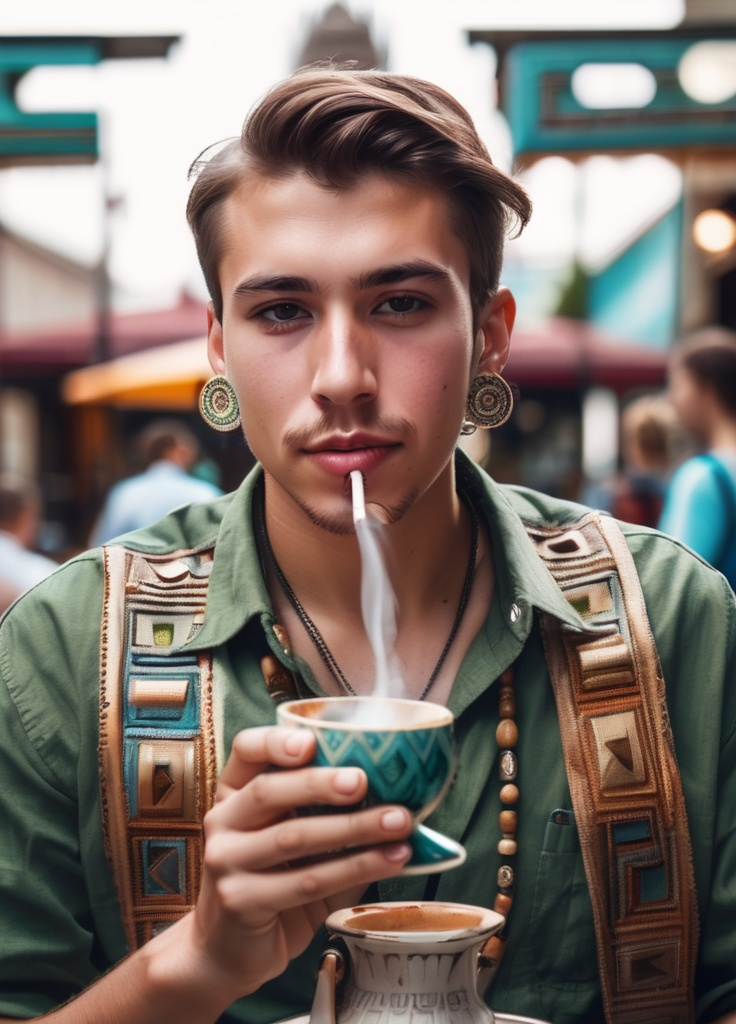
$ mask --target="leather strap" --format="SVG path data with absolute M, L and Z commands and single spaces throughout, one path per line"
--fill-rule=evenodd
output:
M 603 999 L 608 1024 L 690 1024 L 695 1020 L 693 988 L 698 932 L 696 895 L 685 803 L 669 725 L 663 677 L 636 569 L 623 535 L 613 519 L 592 512 L 566 530 L 526 528 L 538 552 L 568 599 L 584 619 L 589 630 L 582 634 L 560 625 L 559 620 L 544 615 L 542 625 L 547 660 L 556 699 L 567 771 L 594 916 Z
M 194 906 L 199 886 L 203 846 L 202 819 L 214 800 L 217 772 L 213 712 L 211 653 L 177 653 L 173 650 L 190 638 L 203 622 L 212 552 L 182 552 L 161 558 L 111 546 L 104 549 L 105 582 L 101 650 L 100 719 L 100 766 L 103 831 L 130 950 L 134 950 Z

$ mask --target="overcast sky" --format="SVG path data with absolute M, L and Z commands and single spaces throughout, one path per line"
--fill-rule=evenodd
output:
M 39 69 L 25 78 L 19 94 L 25 108 L 96 110 L 99 114 L 105 167 L 0 169 L 0 219 L 10 227 L 80 260 L 93 261 L 102 250 L 102 185 L 118 203 L 111 217 L 111 273 L 128 300 L 147 305 L 171 301 L 184 286 L 202 295 L 201 279 L 184 219 L 188 163 L 209 143 L 237 133 L 247 109 L 271 84 L 289 73 L 309 28 L 329 4 L 321 0 L 28 0 L 6 2 L 0 7 L 0 34 L 172 34 L 182 38 L 166 60 L 108 61 L 93 68 Z M 370 22 L 376 44 L 387 49 L 389 69 L 429 78 L 450 90 L 469 108 L 497 163 L 509 167 L 509 142 L 503 121 L 493 109 L 494 54 L 488 46 L 467 46 L 465 33 L 469 28 L 671 27 L 683 16 L 682 0 L 433 0 L 346 0 L 351 13 Z M 562 257 L 584 244 L 594 259 L 614 247 L 630 226 L 676 196 L 679 176 L 661 160 L 613 161 L 601 157 L 581 177 L 564 161 L 546 162 L 527 179 L 537 210 L 523 245 L 522 258 L 542 260 Z M 611 202 L 597 199 L 613 187 L 626 189 L 635 176 L 638 188 L 631 190 L 631 208 L 611 219 Z M 573 225 L 581 206 L 587 210 L 585 239 Z

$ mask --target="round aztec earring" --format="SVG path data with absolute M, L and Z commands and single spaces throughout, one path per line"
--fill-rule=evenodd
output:
M 215 430 L 223 432 L 235 430 L 240 426 L 241 419 L 238 401 L 234 388 L 227 378 L 220 374 L 209 379 L 200 393 L 199 406 L 200 412 L 205 422 Z
M 477 427 L 484 429 L 492 429 L 500 426 L 508 420 L 513 408 L 513 393 L 508 383 L 497 373 L 479 373 L 474 379 L 467 397 L 466 418 L 461 433 L 466 436 L 473 433 Z

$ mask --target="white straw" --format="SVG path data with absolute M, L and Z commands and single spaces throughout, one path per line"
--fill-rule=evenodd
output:
M 362 474 L 360 470 L 355 470 L 350 473 L 352 492 L 353 514 L 353 521 L 356 526 L 360 522 L 366 518 L 366 514 L 364 488 L 364 483 Z

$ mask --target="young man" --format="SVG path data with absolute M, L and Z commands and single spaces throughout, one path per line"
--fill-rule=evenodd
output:
M 596 663 L 609 662 L 537 553 L 546 550 L 551 565 L 594 542 L 589 527 L 558 542 L 556 526 L 576 522 L 584 510 L 530 493 L 500 487 L 455 452 L 465 419 L 501 421 L 507 391 L 496 375 L 504 368 L 514 316 L 511 293 L 498 284 L 506 224 L 514 217 L 524 223 L 530 204 L 518 186 L 494 167 L 461 106 L 435 86 L 403 77 L 338 69 L 303 71 L 274 89 L 246 121 L 243 137 L 199 166 L 188 210 L 213 303 L 209 314 L 209 353 L 217 377 L 202 400 L 206 415 L 219 429 L 241 423 L 260 465 L 235 494 L 177 512 L 105 550 L 88 552 L 20 602 L 1 628 L 0 1020 L 47 1015 L 58 1024 L 273 1021 L 309 1010 L 329 909 L 371 899 L 427 898 L 500 907 L 508 914 L 506 951 L 487 1000 L 497 1009 L 566 1024 L 603 1020 L 603 987 L 643 994 L 628 1020 L 692 1020 L 687 967 L 698 943 L 694 921 L 688 915 L 690 850 L 684 810 L 663 823 L 656 795 L 681 785 L 646 744 L 669 750 L 663 706 L 635 703 L 635 685 L 626 677 L 622 700 L 592 723 L 599 741 L 602 797 L 629 801 L 605 826 L 620 873 L 589 890 L 584 870 L 601 832 L 575 827 L 585 799 L 573 806 L 561 741 L 571 731 L 549 681 L 559 673 L 562 630 L 592 642 Z M 662 535 L 632 527 L 627 533 L 667 682 L 670 717 L 687 806 L 700 924 L 694 995 L 700 1020 L 736 1021 L 734 603 L 724 579 Z M 405 808 L 359 808 L 366 781 L 360 771 L 310 768 L 310 734 L 277 729 L 272 695 L 371 693 L 373 656 L 360 617 L 358 550 L 346 477 L 355 468 L 364 476 L 369 510 L 385 524 L 387 560 L 398 607 L 397 653 L 408 697 L 446 702 L 457 717 L 458 779 L 431 821 L 439 830 L 465 844 L 466 864 L 438 875 L 398 878 L 409 856 L 410 820 Z M 634 939 L 654 913 L 655 925 L 684 910 L 644 961 L 613 961 L 627 977 L 609 978 L 608 950 L 596 954 L 593 907 L 609 902 L 609 920 L 633 922 Z M 627 626 L 599 588 L 579 585 L 626 633 L 603 631 L 602 647 L 646 649 L 643 603 Z M 342 814 L 295 816 L 295 809 L 322 804 L 346 809 Z M 636 572 L 621 580 L 627 603 Z M 584 673 L 595 700 L 598 680 Z M 649 793 L 644 810 L 631 795 Z M 624 721 L 624 737 L 607 726 Z

